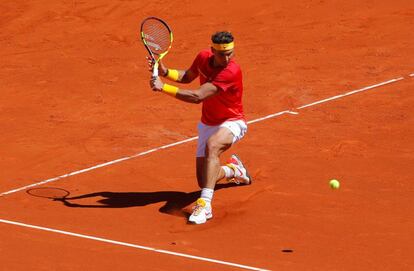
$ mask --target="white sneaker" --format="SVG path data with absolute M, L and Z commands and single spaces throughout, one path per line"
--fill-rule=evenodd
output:
M 196 204 L 193 209 L 193 211 L 191 215 L 188 220 L 191 223 L 198 224 L 202 224 L 206 222 L 207 220 L 212 218 L 212 210 L 210 204 L 207 204 L 205 200 L 201 198 L 199 198 L 196 202 Z
M 234 177 L 228 180 L 231 182 L 235 182 L 237 184 L 241 184 L 239 183 L 246 184 L 251 184 L 252 180 L 252 179 L 247 170 L 240 159 L 237 155 L 233 154 L 230 159 L 227 165 L 226 163 L 226 166 L 230 167 L 234 172 Z

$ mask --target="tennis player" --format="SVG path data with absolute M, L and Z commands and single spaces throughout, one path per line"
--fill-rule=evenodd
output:
M 201 194 L 189 219 L 189 223 L 202 224 L 212 217 L 212 201 L 216 182 L 224 178 L 238 184 L 250 184 L 252 180 L 247 170 L 238 156 L 233 154 L 227 164 L 220 166 L 220 155 L 237 142 L 242 139 L 247 131 L 247 127 L 243 110 L 242 97 L 243 92 L 242 75 L 240 67 L 234 60 L 234 38 L 230 32 L 225 31 L 213 34 L 211 39 L 212 43 L 210 49 L 199 52 L 189 69 L 185 70 L 168 69 L 162 62 L 159 66 L 159 74 L 173 82 L 188 83 L 199 77 L 200 87 L 194 90 L 181 89 L 171 84 L 166 84 L 158 77 L 151 79 L 150 85 L 153 90 L 166 94 L 188 103 L 202 103 L 202 113 L 201 120 L 198 125 L 198 144 L 196 154 L 196 171 L 198 183 L 201 189 Z M 149 61 L 150 71 L 153 63 Z

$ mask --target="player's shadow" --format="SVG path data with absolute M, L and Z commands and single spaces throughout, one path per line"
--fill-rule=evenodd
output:
M 131 207 L 144 206 L 161 202 L 166 202 L 159 210 L 160 212 L 178 216 L 186 216 L 189 214 L 182 209 L 197 200 L 200 195 L 200 191 L 188 192 L 190 193 L 175 191 L 157 191 L 155 192 L 98 192 L 65 198 L 57 200 L 62 202 L 65 206 L 75 208 L 127 208 Z M 76 203 L 76 201 L 87 199 L 88 198 L 97 198 L 96 204 L 84 204 Z M 233 183 L 227 183 L 225 184 L 217 184 L 214 190 L 218 190 L 235 186 L 238 186 Z

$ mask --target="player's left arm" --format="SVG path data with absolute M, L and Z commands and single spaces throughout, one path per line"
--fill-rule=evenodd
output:
M 163 92 L 167 94 L 185 102 L 192 103 L 200 103 L 204 100 L 218 93 L 219 90 L 218 87 L 211 83 L 207 82 L 202 85 L 196 90 L 192 90 L 180 89 L 177 87 L 163 83 L 159 77 L 151 79 L 150 83 L 151 87 L 154 91 L 158 91 Z

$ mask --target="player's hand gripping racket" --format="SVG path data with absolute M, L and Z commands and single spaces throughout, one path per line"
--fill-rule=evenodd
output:
M 173 35 L 171 30 L 167 24 L 162 20 L 158 18 L 154 17 L 147 17 L 141 24 L 141 38 L 145 47 L 148 51 L 153 62 L 153 77 L 158 77 L 158 69 L 160 60 L 167 54 L 171 47 L 173 39 Z

